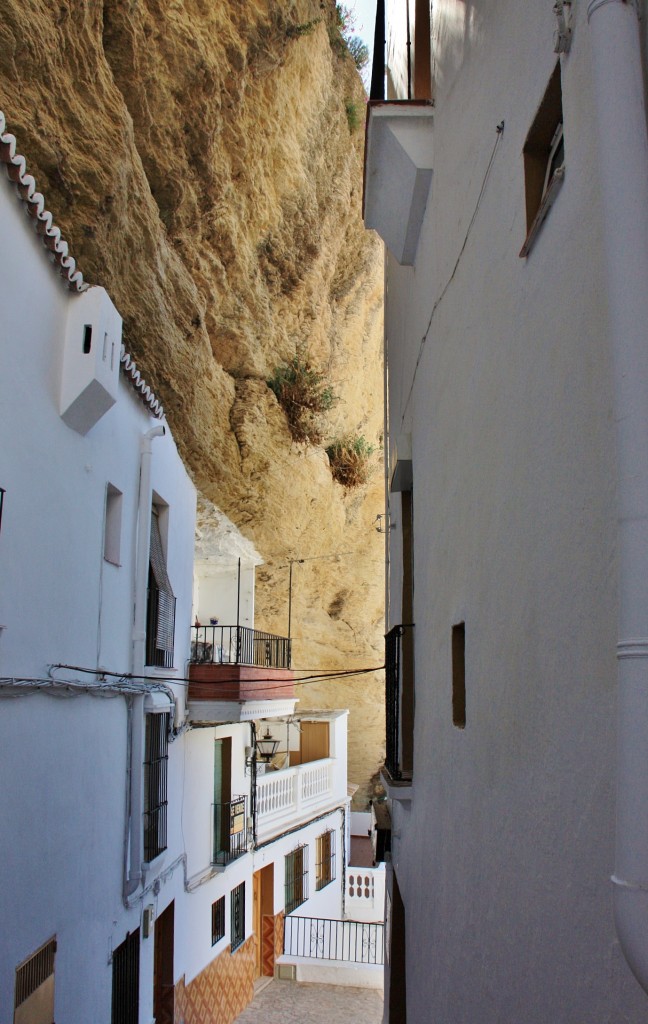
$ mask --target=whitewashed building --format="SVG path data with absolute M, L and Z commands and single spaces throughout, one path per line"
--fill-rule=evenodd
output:
M 648 687 L 646 677 L 648 581 L 648 144 L 646 138 L 644 61 L 645 4 L 608 0 L 561 2 L 387 0 L 386 56 L 386 93 L 379 48 L 368 111 L 364 219 L 385 241 L 386 432 L 389 572 L 387 751 L 385 778 L 393 825 L 387 928 L 386 1021 L 504 1024 L 646 1019 L 648 979 Z
M 337 922 L 344 932 L 349 814 L 345 711 L 297 713 L 289 641 L 254 630 L 254 549 L 216 509 L 201 500 L 194 572 L 195 494 L 156 399 L 121 345 L 121 319 L 105 290 L 85 284 L 0 114 L 0 159 L 9 173 L 0 177 L 0 722 L 0 1024 L 51 1024 L 51 1020 L 124 1024 L 229 1024 L 252 998 L 257 978 L 323 955 L 317 944 L 308 952 L 295 940 L 284 957 L 284 917 L 299 913 L 313 935 L 312 920 Z M 382 933 L 363 924 L 367 959 L 382 947 Z M 349 902 L 359 905 L 355 882 Z

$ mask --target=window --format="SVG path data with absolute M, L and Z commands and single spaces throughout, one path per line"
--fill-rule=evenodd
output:
M 222 896 L 212 904 L 212 946 L 224 937 L 225 933 L 225 896 Z
M 140 950 L 140 934 L 138 928 L 127 936 L 124 942 L 114 950 L 112 958 L 112 1005 L 111 1024 L 138 1024 L 139 1006 L 139 972 Z
M 27 1024 L 51 1024 L 54 1019 L 54 961 L 56 950 L 56 939 L 52 938 L 42 946 L 16 969 L 14 1004 L 14 1021 L 23 1021 Z
M 169 713 L 152 713 L 146 715 L 145 754 L 144 769 L 144 860 L 149 862 L 159 855 L 167 846 L 167 781 Z
M 462 622 L 452 627 L 452 708 L 453 724 L 459 728 L 465 728 L 466 722 L 465 660 L 465 623 Z
M 152 509 L 151 522 L 147 618 L 146 664 L 168 668 L 173 667 L 175 620 L 175 599 L 168 575 L 160 525 L 161 509 L 155 504 Z
M 289 914 L 308 899 L 308 847 L 302 844 L 285 857 L 285 913 Z
M 241 946 L 245 938 L 245 883 L 243 882 L 231 892 L 231 951 L 232 953 Z
M 336 878 L 335 861 L 335 844 L 336 834 L 334 830 L 328 830 L 317 838 L 316 843 L 316 890 L 320 890 L 332 882 Z
M 557 63 L 527 137 L 523 151 L 525 182 L 527 237 L 520 253 L 523 258 L 527 255 L 548 212 L 555 199 L 564 179 L 565 159 L 560 64 Z
M 120 565 L 120 547 L 121 535 L 122 501 L 123 497 L 122 492 L 109 483 L 106 488 L 105 507 L 104 542 L 104 559 L 115 565 Z

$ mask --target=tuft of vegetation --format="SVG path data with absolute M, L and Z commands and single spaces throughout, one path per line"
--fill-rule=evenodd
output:
M 322 414 L 331 409 L 337 399 L 331 387 L 326 382 L 325 375 L 315 369 L 308 360 L 301 360 L 297 355 L 289 364 L 276 368 L 271 379 L 266 382 L 276 396 L 286 415 L 291 435 L 296 442 L 321 443 L 323 436 Z
M 317 26 L 321 22 L 322 18 L 317 18 L 307 22 L 289 26 L 286 31 L 286 36 L 289 38 L 297 38 L 311 34 Z
M 375 446 L 368 442 L 361 434 L 360 436 L 349 436 L 334 440 L 326 449 L 334 479 L 347 488 L 353 488 L 364 485 L 368 479 L 371 467 L 370 460 L 376 450 Z
M 368 47 L 359 36 L 353 36 L 346 40 L 348 50 L 355 64 L 358 71 L 360 72 L 368 65 L 370 57 Z
M 357 104 L 351 100 L 345 101 L 345 107 L 349 131 L 352 133 L 356 131 L 360 124 L 360 115 Z
M 340 58 L 351 56 L 359 72 L 369 64 L 369 49 L 359 36 L 355 35 L 355 15 L 343 4 L 337 3 L 334 23 L 329 27 L 329 39 L 332 50 Z

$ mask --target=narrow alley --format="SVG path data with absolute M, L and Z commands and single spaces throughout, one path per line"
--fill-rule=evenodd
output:
M 303 984 L 287 981 L 273 980 L 258 993 L 252 1002 L 236 1020 L 233 1024 L 255 1024 L 263 1020 L 264 1024 L 329 1024 L 334 1020 L 346 1019 L 371 1024 L 381 1024 L 383 1011 L 383 995 L 378 990 L 316 984 Z

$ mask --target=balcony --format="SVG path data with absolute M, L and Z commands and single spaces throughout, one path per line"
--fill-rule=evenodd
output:
M 392 5 L 390 24 L 385 23 L 385 0 L 378 0 L 371 85 L 366 125 L 363 208 L 365 227 L 375 229 L 400 265 L 414 266 L 419 237 L 432 180 L 433 156 L 433 110 L 430 71 L 430 38 L 429 5 L 423 0 L 415 0 L 415 15 L 413 27 L 410 23 L 410 6 Z M 387 39 L 389 43 L 387 54 L 384 47 Z
M 251 720 L 256 718 L 293 713 L 295 702 L 293 673 L 290 667 L 291 659 L 291 645 L 289 639 L 246 627 L 215 625 L 192 627 L 188 698 L 192 720 L 204 722 L 209 721 Z M 240 716 L 232 717 L 231 703 L 243 705 Z M 195 707 L 199 701 L 203 708 Z
M 212 805 L 212 864 L 226 865 L 247 852 L 248 846 L 247 807 L 247 796 L 234 796 L 231 801 Z
M 340 795 L 336 790 L 335 769 L 336 759 L 326 758 L 259 776 L 257 782 L 257 841 L 262 842 L 290 827 L 310 819 L 336 802 Z
M 385 913 L 385 890 L 386 876 L 385 863 L 375 867 L 358 867 L 350 866 L 346 868 L 345 877 L 345 905 L 346 915 L 354 921 L 380 922 L 384 921 Z
M 385 637 L 386 691 L 386 746 L 385 769 L 389 777 L 388 782 L 409 786 L 412 778 L 413 752 L 414 655 L 413 625 L 397 625 Z

